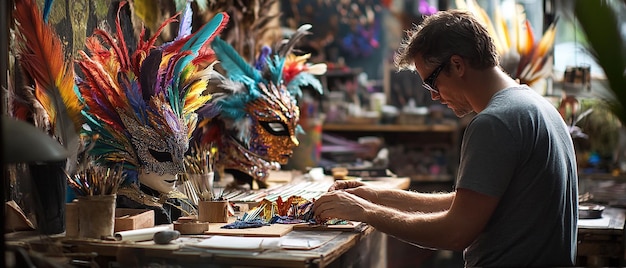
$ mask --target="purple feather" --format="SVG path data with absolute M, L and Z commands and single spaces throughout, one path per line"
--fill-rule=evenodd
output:
M 178 117 L 169 109 L 164 109 L 163 111 L 163 115 L 167 123 L 173 131 L 175 133 L 180 132 L 181 129 L 179 125 Z
M 111 105 L 111 103 L 107 100 L 103 100 L 99 98 L 98 99 L 98 95 L 94 93 L 91 94 L 93 100 L 95 100 L 98 105 L 98 106 L 107 116 L 108 117 L 113 118 L 117 118 L 119 117 L 116 111 L 111 111 L 113 110 L 108 109 Z
M 264 67 L 266 63 L 268 55 L 272 52 L 272 49 L 268 46 L 264 45 L 261 50 L 261 52 L 256 62 L 255 63 L 255 67 L 256 69 L 261 71 Z
M 162 51 L 158 49 L 154 49 L 150 53 L 143 62 L 141 66 L 139 79 L 140 85 L 140 90 L 142 93 L 144 101 L 149 101 L 150 97 L 155 94 L 155 88 L 157 81 L 156 81 L 159 74 L 159 66 L 161 62 L 162 56 Z
M 187 0 L 186 3 L 185 7 L 181 16 L 178 33 L 176 40 L 182 39 L 186 36 L 190 35 L 192 31 L 192 17 L 193 17 L 191 5 L 191 1 Z
M 126 89 L 126 95 L 128 98 L 129 103 L 137 116 L 144 124 L 147 119 L 147 113 L 146 115 L 147 107 L 146 103 L 141 96 L 139 85 L 134 82 L 129 89 Z
M 221 112 L 220 106 L 215 102 L 210 102 L 205 105 L 199 109 L 197 111 L 198 117 L 201 119 L 212 118 L 216 118 Z

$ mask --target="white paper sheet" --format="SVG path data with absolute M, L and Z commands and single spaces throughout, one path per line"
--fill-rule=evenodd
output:
M 301 231 L 299 232 L 292 232 L 281 238 L 281 248 L 284 249 L 307 250 L 313 249 L 319 247 L 338 236 L 342 232 L 321 232 Z
M 611 218 L 606 216 L 601 217 L 603 218 L 593 219 L 579 219 L 578 222 L 578 227 L 589 228 L 608 228 L 610 224 Z
M 215 249 L 245 250 L 256 251 L 260 251 L 270 249 L 276 249 L 280 248 L 280 238 L 256 237 L 246 237 L 226 236 L 222 236 L 216 235 L 204 240 L 197 244 L 192 245 L 196 247 Z
M 119 241 L 141 241 L 152 240 L 155 233 L 162 231 L 169 230 L 173 230 L 173 225 L 169 224 L 165 225 L 161 225 L 149 228 L 138 229 L 134 230 L 122 231 L 114 233 L 114 237 Z

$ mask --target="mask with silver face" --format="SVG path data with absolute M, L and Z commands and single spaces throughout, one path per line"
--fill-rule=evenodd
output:
M 170 107 L 162 104 L 163 102 L 157 97 L 153 97 L 150 107 L 159 111 L 155 114 L 148 113 L 150 119 L 148 124 L 141 124 L 122 113 L 121 118 L 131 137 L 131 141 L 137 155 L 139 162 L 139 182 L 149 187 L 162 193 L 166 193 L 175 189 L 176 181 L 176 174 L 183 173 L 184 169 L 183 157 L 188 148 L 187 127 L 181 119 L 175 117 Z
M 82 58 L 77 61 L 85 77 L 78 82 L 79 90 L 85 104 L 83 114 L 87 120 L 84 132 L 89 135 L 99 135 L 90 152 L 107 165 L 123 163 L 127 173 L 125 186 L 137 186 L 139 182 L 161 193 L 167 193 L 175 189 L 176 175 L 184 172 L 184 155 L 187 151 L 191 134 L 197 126 L 197 110 L 208 102 L 212 97 L 206 90 L 215 62 L 215 53 L 208 45 L 225 27 L 229 18 L 228 14 L 222 12 L 215 15 L 212 20 L 193 33 L 181 27 L 178 38 L 171 42 L 158 46 L 154 44 L 160 32 L 145 41 L 141 39 L 133 53 L 128 53 L 118 17 L 116 22 L 118 26 L 116 33 L 110 33 L 104 29 L 96 29 L 94 36 L 87 38 L 86 47 L 92 56 L 80 51 Z M 191 16 L 191 12 L 182 12 L 180 16 Z M 164 23 L 161 29 L 175 18 L 171 18 Z M 189 2 L 185 9 L 191 10 Z M 120 8 L 126 3 L 120 3 Z M 183 17 L 179 21 L 187 20 Z

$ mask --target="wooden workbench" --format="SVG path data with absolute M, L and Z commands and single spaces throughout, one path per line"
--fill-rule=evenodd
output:
M 285 249 L 278 249 L 262 251 L 220 250 L 192 247 L 184 243 L 185 239 L 197 239 L 208 238 L 208 235 L 196 236 L 184 236 L 167 245 L 156 245 L 153 241 L 137 242 L 107 241 L 99 240 L 72 239 L 59 236 L 48 239 L 18 239 L 13 242 L 28 244 L 28 248 L 49 252 L 51 248 L 57 248 L 51 251 L 64 252 L 69 258 L 80 259 L 87 258 L 103 267 L 141 267 L 157 265 L 161 266 L 194 267 L 200 266 L 207 267 L 338 267 L 354 266 L 371 267 L 384 265 L 386 258 L 386 236 L 367 225 L 349 231 L 339 232 L 324 244 L 316 248 L 303 250 Z M 376 187 L 407 189 L 410 183 L 409 178 L 381 178 L 366 182 Z M 316 235 L 321 236 L 326 235 L 329 231 L 307 230 L 293 230 L 286 235 L 291 237 Z
M 624 227 L 626 215 L 626 209 L 620 208 L 607 207 L 603 212 L 601 219 L 585 220 L 579 220 L 578 229 L 577 266 L 597 267 L 614 266 L 621 266 L 625 265 L 626 255 L 626 250 L 624 238 Z
M 384 244 L 383 235 L 369 226 L 358 232 L 342 232 L 333 239 L 317 248 L 308 250 L 288 250 L 284 249 L 263 251 L 264 252 L 218 250 L 204 249 L 191 249 L 177 243 L 166 245 L 156 245 L 152 243 L 109 243 L 97 241 L 61 240 L 63 247 L 75 254 L 88 255 L 95 252 L 98 256 L 97 262 L 101 264 L 116 264 L 120 267 L 143 267 L 157 265 L 188 267 L 194 267 L 202 265 L 221 267 L 241 266 L 248 267 L 344 267 L 348 263 L 353 264 L 366 262 L 370 263 L 380 258 L 376 257 L 373 260 L 343 257 L 350 252 L 367 250 L 368 254 L 360 257 L 375 257 L 368 253 L 378 254 Z M 290 235 L 301 233 L 313 235 L 324 231 L 302 231 L 294 230 Z M 352 253 L 348 255 L 358 256 L 360 254 Z M 371 245 L 377 245 L 373 249 Z M 385 261 L 383 257 L 381 261 Z

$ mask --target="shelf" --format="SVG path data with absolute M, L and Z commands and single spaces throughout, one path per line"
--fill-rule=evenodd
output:
M 434 124 L 436 125 L 408 125 L 386 124 L 343 124 L 333 123 L 331 124 L 324 124 L 322 128 L 323 131 L 333 131 L 356 132 L 376 131 L 377 132 L 453 132 L 457 131 L 457 125 Z

